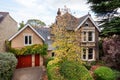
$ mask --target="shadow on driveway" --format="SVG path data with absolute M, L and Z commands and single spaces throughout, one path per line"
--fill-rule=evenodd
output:
M 16 69 L 13 75 L 13 79 L 11 80 L 42 80 L 42 77 L 43 71 L 42 67 L 29 67 L 31 68 L 26 68 Z

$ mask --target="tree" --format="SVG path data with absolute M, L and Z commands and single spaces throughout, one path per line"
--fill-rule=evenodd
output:
M 114 34 L 120 34 L 120 28 L 119 30 L 120 26 L 118 25 L 120 22 L 120 12 L 119 14 L 118 10 L 120 7 L 120 0 L 88 0 L 88 3 L 92 5 L 90 6 L 92 11 L 96 13 L 94 14 L 98 14 L 96 15 L 103 18 L 102 19 L 101 22 L 105 24 L 101 25 L 102 28 L 103 26 L 103 29 L 101 33 L 103 33 L 100 35 L 105 36 L 110 36 Z M 118 16 L 115 16 L 116 15 Z
M 40 20 L 36 19 L 29 19 L 26 24 L 28 23 L 29 24 L 33 26 L 34 27 L 39 27 L 46 26 L 46 24 Z
M 66 18 L 64 15 L 63 17 L 59 17 L 59 20 L 57 20 L 57 24 L 52 25 L 52 34 L 54 35 L 53 37 L 53 41 L 54 41 L 53 45 L 56 49 L 54 51 L 56 54 L 55 53 L 56 57 L 54 58 L 59 58 L 61 60 L 66 60 L 70 61 L 68 60 L 72 61 L 70 60 L 75 61 L 82 62 L 80 58 L 80 48 L 78 44 L 77 37 L 80 35 L 75 35 L 77 34 L 73 31 L 68 31 L 66 28 L 68 24 L 69 19 L 70 21 L 70 16 L 66 15 Z
M 20 26 L 18 30 L 20 30 L 23 26 L 24 28 L 25 24 L 23 20 L 21 23 L 19 23 Z

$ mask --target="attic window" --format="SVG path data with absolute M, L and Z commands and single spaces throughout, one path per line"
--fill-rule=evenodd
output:
M 89 26 L 88 22 L 85 22 L 85 27 L 88 27 Z

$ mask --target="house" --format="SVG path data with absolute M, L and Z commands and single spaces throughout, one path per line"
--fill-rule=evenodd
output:
M 6 51 L 5 42 L 6 40 L 16 32 L 17 32 L 17 22 L 10 16 L 8 12 L 0 12 L 0 52 L 5 52 Z
M 79 40 L 78 45 L 82 48 L 81 51 L 81 59 L 85 61 L 94 61 L 98 59 L 99 59 L 99 55 L 98 40 L 100 30 L 98 26 L 97 26 L 89 13 L 88 14 L 83 16 L 79 18 L 77 18 L 70 14 L 66 8 L 66 13 L 65 11 L 63 15 L 61 10 L 60 12 L 60 9 L 58 9 L 58 10 L 55 23 L 53 24 L 55 25 L 59 25 L 57 26 L 61 27 L 65 26 L 65 29 L 68 31 L 73 31 L 78 34 L 75 35 L 79 35 L 78 38 L 79 36 Z M 66 23 L 64 24 L 64 26 L 62 22 Z
M 30 25 L 31 24 L 26 24 L 25 26 L 16 33 L 10 38 L 9 39 L 10 43 L 11 41 L 11 47 L 16 49 L 20 49 L 26 46 L 28 46 L 36 44 L 42 44 L 40 45 L 46 44 L 50 44 L 49 34 L 50 34 L 49 28 L 35 28 Z M 41 57 L 41 55 L 24 55 L 16 57 L 18 58 L 18 63 L 17 68 L 30 67 L 39 66 L 43 65 L 43 57 Z M 50 50 L 49 46 L 48 49 Z

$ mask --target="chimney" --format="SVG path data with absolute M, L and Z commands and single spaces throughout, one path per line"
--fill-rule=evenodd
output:
M 60 16 L 61 14 L 60 8 L 58 8 L 57 15 Z

